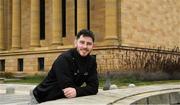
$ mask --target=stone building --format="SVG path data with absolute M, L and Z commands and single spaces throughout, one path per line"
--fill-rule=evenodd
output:
M 103 72 L 107 70 L 115 70 L 128 69 L 130 65 L 126 61 L 130 58 L 132 60 L 136 58 L 137 52 L 140 53 L 146 49 L 151 52 L 155 51 L 160 48 L 160 50 L 167 52 L 171 49 L 180 47 L 180 0 L 0 0 L 0 72 L 24 73 L 31 74 L 45 72 L 49 71 L 53 62 L 59 54 L 73 47 L 73 41 L 75 36 L 80 29 L 85 28 L 92 30 L 96 35 L 95 48 L 92 54 L 96 57 L 98 65 L 98 71 Z

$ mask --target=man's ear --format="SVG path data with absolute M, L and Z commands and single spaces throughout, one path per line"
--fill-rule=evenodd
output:
M 75 39 L 74 42 L 74 46 L 77 47 L 77 39 Z

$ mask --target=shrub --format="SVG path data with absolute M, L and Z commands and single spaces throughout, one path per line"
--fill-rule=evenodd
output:
M 4 73 L 0 73 L 0 77 L 5 78 L 12 78 L 13 77 L 13 73 L 7 72 L 2 72 Z
M 134 71 L 130 71 L 124 72 L 126 71 L 121 72 L 115 71 L 113 72 L 109 72 L 109 78 L 112 79 L 124 79 L 136 81 L 154 81 L 165 80 L 176 79 L 180 79 L 180 75 L 179 71 L 178 73 L 173 73 L 173 75 L 171 75 L 165 72 L 160 71 L 152 72 L 144 72 L 140 71 L 142 72 L 137 71 L 133 72 Z M 104 79 L 108 78 L 107 75 L 108 74 L 102 73 L 100 74 L 99 75 L 99 76 L 102 80 L 102 78 Z

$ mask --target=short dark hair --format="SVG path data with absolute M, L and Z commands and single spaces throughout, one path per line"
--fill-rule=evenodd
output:
M 91 31 L 87 29 L 83 29 L 79 31 L 76 36 L 76 39 L 79 39 L 81 35 L 89 37 L 91 37 L 94 43 L 95 38 L 94 37 L 94 33 Z

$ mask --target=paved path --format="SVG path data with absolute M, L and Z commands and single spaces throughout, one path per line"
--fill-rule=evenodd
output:
M 35 87 L 35 85 L 30 85 L 14 84 L 0 84 L 0 105 L 27 105 L 27 104 L 29 101 L 30 100 L 29 91 Z M 8 87 L 14 87 L 15 89 L 15 94 L 6 94 L 6 88 Z
M 128 105 L 133 102 L 135 101 L 151 95 L 161 94 L 164 93 L 175 92 L 179 91 L 180 93 L 180 85 L 178 84 L 162 84 L 164 85 L 160 85 L 142 86 L 130 88 L 123 88 L 105 91 L 104 91 L 100 89 L 98 95 L 80 97 L 76 98 L 68 99 L 61 99 L 53 101 L 42 103 L 39 105 L 73 105 L 71 104 L 78 105 Z M 34 89 L 34 85 L 27 85 L 9 84 L 0 84 L 0 105 L 27 105 L 29 98 L 29 89 L 30 91 L 33 87 Z M 5 90 L 7 86 L 14 86 L 16 89 L 15 94 L 9 95 L 5 94 Z

